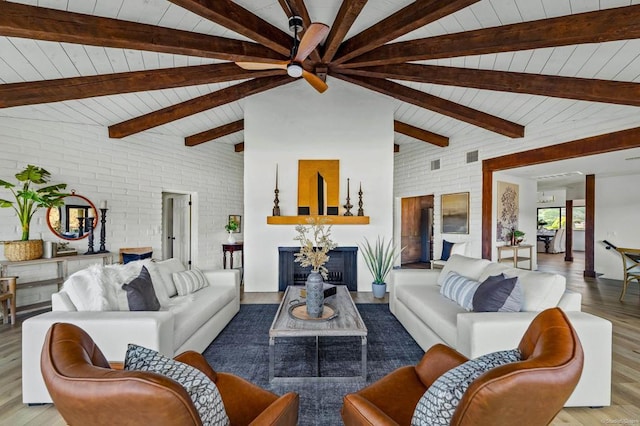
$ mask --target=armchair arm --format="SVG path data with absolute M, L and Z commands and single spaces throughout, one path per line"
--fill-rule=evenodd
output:
M 400 425 L 368 400 L 357 394 L 349 394 L 344 397 L 343 407 L 341 412 L 343 421 L 346 426 L 368 426 L 372 425 L 383 426 L 396 426 Z
M 200 353 L 193 351 L 186 351 L 174 357 L 174 360 L 187 364 L 201 371 L 213 381 L 215 382 L 217 378 L 217 374 Z
M 443 344 L 436 344 L 427 351 L 415 368 L 416 374 L 427 389 L 436 379 L 449 370 L 468 361 L 468 358 L 457 351 Z
M 279 398 L 270 405 L 251 422 L 250 425 L 257 426 L 273 425 L 292 426 L 296 426 L 298 422 L 299 400 L 299 395 L 293 392 L 289 392 Z

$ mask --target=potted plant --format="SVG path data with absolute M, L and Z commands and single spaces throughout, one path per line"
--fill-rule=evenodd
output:
M 323 311 L 324 295 L 324 284 L 323 279 L 326 279 L 328 270 L 324 265 L 330 258 L 328 252 L 338 245 L 331 240 L 330 234 L 331 232 L 331 226 L 325 226 L 325 220 L 315 220 L 311 218 L 308 221 L 311 226 L 297 225 L 295 229 L 298 234 L 294 239 L 300 242 L 301 247 L 299 252 L 294 254 L 294 261 L 299 263 L 303 267 L 312 267 L 311 271 L 306 281 L 306 297 L 307 313 L 310 317 L 315 318 L 321 317 Z
M 404 248 L 397 252 L 396 251 L 392 240 L 385 245 L 384 238 L 378 237 L 373 247 L 365 237 L 365 244 L 360 246 L 366 264 L 373 277 L 372 289 L 374 297 L 379 298 L 383 298 L 387 288 L 386 279 L 393 266 L 393 264 Z
M 519 245 L 524 239 L 524 237 L 525 233 L 516 229 L 512 228 L 510 236 L 511 240 L 511 244 L 512 246 Z
M 59 192 L 66 188 L 67 184 L 56 184 L 36 188 L 35 185 L 43 185 L 49 182 L 50 174 L 46 169 L 29 164 L 25 169 L 15 174 L 18 183 L 14 184 L 0 179 L 0 185 L 9 190 L 13 195 L 15 201 L 0 199 L 0 207 L 6 208 L 13 207 L 19 219 L 22 231 L 22 240 L 5 242 L 5 256 L 11 261 L 36 259 L 42 256 L 42 240 L 29 240 L 30 228 L 30 222 L 37 210 L 65 204 L 63 198 L 69 194 Z
M 238 230 L 239 225 L 237 221 L 232 217 L 230 217 L 228 222 L 225 226 L 225 230 L 229 233 L 228 242 L 233 245 L 236 241 L 232 233 Z

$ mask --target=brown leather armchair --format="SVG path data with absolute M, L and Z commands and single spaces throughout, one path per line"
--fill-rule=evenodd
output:
M 542 312 L 533 320 L 518 346 L 522 356 L 522 361 L 501 366 L 490 370 L 471 383 L 461 400 L 451 420 L 451 425 L 547 425 L 553 420 L 573 391 L 581 375 L 583 363 L 582 347 L 575 331 L 561 309 L 554 308 Z M 435 345 L 427 351 L 418 365 L 402 367 L 356 393 L 345 396 L 341 415 L 346 425 L 410 425 L 416 405 L 429 386 L 443 373 L 467 361 L 467 357 L 444 345 Z
M 202 425 L 200 418 L 187 392 L 180 384 L 162 375 L 151 372 L 117 370 L 112 367 L 87 333 L 75 325 L 57 322 L 48 330 L 41 358 L 41 367 L 45 383 L 57 409 L 69 425 Z M 219 390 L 232 425 L 297 425 L 299 396 L 291 392 L 279 397 L 232 374 L 215 372 L 198 352 L 189 351 L 179 355 L 175 359 L 198 368 L 214 381 Z

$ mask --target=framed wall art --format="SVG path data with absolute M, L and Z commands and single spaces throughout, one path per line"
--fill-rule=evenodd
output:
M 455 234 L 469 234 L 469 192 L 461 192 L 463 193 L 443 194 L 441 196 L 441 227 L 442 233 Z
M 512 229 L 518 229 L 519 205 L 519 187 L 517 184 L 498 181 L 497 184 L 497 222 L 496 237 L 498 241 L 507 241 Z
M 237 229 L 233 231 L 230 232 L 235 233 L 240 233 L 241 231 L 242 222 L 241 221 L 241 215 L 229 215 L 228 218 L 228 223 L 231 223 L 232 221 L 236 221 L 234 222 L 237 223 Z

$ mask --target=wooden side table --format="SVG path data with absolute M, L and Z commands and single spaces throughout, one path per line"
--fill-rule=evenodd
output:
M 506 245 L 497 247 L 498 253 L 498 262 L 505 262 L 512 263 L 514 268 L 519 268 L 519 262 L 529 261 L 529 268 L 520 268 L 525 269 L 532 270 L 532 251 L 533 245 L 527 244 L 522 244 L 514 246 Z M 521 255 L 519 251 L 524 251 L 525 253 Z
M 223 255 L 223 268 L 227 270 L 226 261 L 228 251 L 230 254 L 230 269 L 233 269 L 233 258 L 234 252 L 238 251 L 241 252 L 241 266 L 244 266 L 243 242 L 238 242 L 231 244 L 227 243 L 222 245 Z

